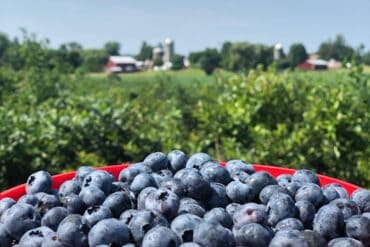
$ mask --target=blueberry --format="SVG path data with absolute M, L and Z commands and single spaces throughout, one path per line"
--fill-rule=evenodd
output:
M 86 207 L 85 203 L 83 201 L 80 196 L 73 194 L 71 194 L 61 198 L 61 204 L 73 214 L 81 214 L 85 211 Z
M 197 169 L 193 168 L 185 168 L 183 169 L 182 169 L 178 171 L 174 174 L 174 178 L 176 179 L 180 179 L 181 180 L 185 174 L 186 174 L 192 171 L 196 172 L 200 172 Z
M 147 210 L 139 210 L 133 217 L 130 221 L 129 226 L 128 226 L 130 230 L 134 240 L 137 244 L 140 244 L 145 234 L 152 228 L 156 226 L 168 226 L 168 222 L 167 221 L 164 217 L 157 213 Z
M 145 209 L 145 201 L 146 199 L 149 195 L 157 190 L 155 187 L 146 187 L 140 192 L 137 198 L 137 207 L 140 211 L 140 209 Z
M 317 184 L 309 183 L 310 182 L 306 183 L 299 188 L 295 195 L 295 199 L 296 201 L 305 200 L 309 201 L 317 208 L 320 206 L 324 199 L 323 194 L 320 187 Z
M 276 179 L 279 185 L 284 184 L 286 184 L 292 182 L 292 175 L 288 174 L 282 174 L 278 176 L 277 175 Z
M 150 154 L 144 159 L 143 163 L 152 169 L 152 171 L 157 171 L 168 168 L 168 159 L 166 155 L 164 153 L 160 152 L 155 152 Z
M 70 214 L 68 210 L 69 209 L 67 209 L 63 207 L 53 207 L 55 208 L 51 208 L 42 218 L 41 221 L 41 225 L 44 226 L 48 227 L 54 231 L 56 231 L 61 221 Z
M 251 173 L 252 175 L 255 171 L 254 167 L 252 165 L 241 160 L 231 160 L 227 162 L 225 167 L 229 172 L 231 174 L 236 171 L 242 171 L 250 175 Z
M 78 195 L 81 189 L 80 185 L 77 181 L 73 180 L 68 180 L 61 184 L 61 185 L 59 189 L 58 194 L 59 198 L 61 198 L 65 196 L 70 194 L 74 194 Z
M 117 246 L 121 246 L 125 244 L 130 242 L 130 232 L 127 226 L 118 220 L 113 218 L 108 219 L 104 219 L 95 224 L 90 231 L 88 235 L 88 242 L 90 247 L 94 247 L 100 245 Z
M 351 217 L 346 221 L 346 232 L 347 236 L 356 239 L 360 241 L 365 245 L 363 246 L 370 246 L 370 219 L 360 215 L 356 215 Z
M 94 186 L 98 188 L 103 191 L 106 195 L 110 193 L 112 184 L 114 180 L 113 176 L 109 173 L 107 171 L 99 170 L 95 170 L 88 174 L 84 179 L 82 186 L 82 190 L 91 186 Z
M 188 242 L 181 244 L 180 247 L 202 247 L 200 245 L 194 242 Z
M 135 177 L 130 186 L 130 188 L 137 196 L 144 188 L 149 187 L 157 187 L 157 185 L 152 175 L 145 173 L 140 173 Z
M 152 175 L 156 182 L 156 184 L 160 185 L 161 183 L 169 180 L 172 179 L 173 175 L 173 174 L 170 170 L 166 169 L 162 170 L 161 170 L 154 173 L 152 173 Z
M 280 221 L 287 218 L 291 218 L 295 216 L 297 208 L 296 210 L 295 204 L 293 200 L 289 195 L 282 193 L 279 192 L 272 195 L 267 205 L 267 209 L 269 214 L 268 219 L 268 223 L 272 226 L 274 226 Z
M 59 239 L 64 245 L 69 246 L 76 246 L 87 247 L 88 245 L 87 236 L 89 228 L 82 222 L 82 216 L 77 214 L 72 214 L 63 219 L 63 220 L 59 225 L 57 231 L 57 235 Z
M 180 238 L 170 229 L 167 227 L 162 226 L 158 226 L 148 231 L 148 233 L 143 237 L 142 247 L 176 247 L 180 246 L 181 242 Z
M 35 206 L 37 210 L 40 214 L 42 216 L 49 210 L 53 208 L 61 205 L 59 199 L 56 195 L 48 194 L 41 192 L 40 192 L 35 195 L 38 197 L 38 201 L 36 205 Z
M 306 183 L 313 183 L 317 185 L 320 185 L 319 179 L 317 175 L 313 172 L 310 170 L 304 169 L 300 169 L 302 170 L 297 170 L 292 176 L 291 180 L 293 181 L 291 182 Z
M 242 205 L 237 208 L 233 216 L 233 220 L 235 228 L 236 227 L 240 227 L 246 224 L 253 223 L 263 224 L 267 224 L 268 215 L 266 206 L 262 204 L 251 203 L 247 203 L 247 204 Z
M 297 209 L 297 218 L 300 219 L 306 228 L 310 228 L 312 227 L 312 223 L 316 212 L 314 205 L 310 202 L 306 200 L 300 200 L 295 203 L 295 205 Z
M 132 243 L 127 243 L 129 244 L 122 245 L 122 247 L 136 247 L 136 245 Z M 107 245 L 105 246 L 104 247 L 111 247 Z M 99 247 L 103 247 L 104 246 L 99 245 Z
M 290 195 L 289 191 L 285 188 L 279 185 L 268 185 L 262 189 L 259 195 L 259 198 L 262 203 L 266 205 L 268 202 L 270 198 L 274 193 L 279 193 L 277 192 L 283 193 L 289 195 Z
M 28 194 L 35 194 L 39 192 L 43 192 L 47 193 L 51 191 L 52 184 L 52 180 L 51 176 L 48 172 L 44 171 L 39 171 L 30 175 L 27 180 L 25 187 L 27 195 Z
M 111 194 L 107 197 L 103 203 L 103 206 L 107 207 L 111 212 L 113 216 L 117 218 L 118 217 L 120 216 L 122 212 L 133 207 L 133 203 L 128 193 L 122 192 L 116 192 Z
M 171 229 L 179 236 L 183 243 L 184 242 L 189 242 L 193 241 L 193 236 L 195 228 L 203 221 L 201 218 L 195 215 L 191 214 L 182 214 L 173 219 L 171 223 Z
M 138 162 L 140 163 L 135 163 L 130 166 L 130 167 L 134 168 L 139 169 L 140 172 L 143 173 L 152 173 L 153 171 L 152 169 L 143 162 Z
M 187 195 L 193 198 L 200 200 L 208 198 L 211 194 L 212 190 L 209 183 L 205 180 L 204 179 L 199 172 L 193 171 L 189 171 L 183 175 L 181 181 L 184 185 L 187 191 Z
M 341 238 L 336 238 L 330 241 L 328 245 L 328 247 L 363 247 L 364 245 L 359 241 L 355 239 L 346 237 L 339 237 Z
M 321 188 L 323 193 L 324 199 L 324 203 L 326 204 L 331 201 L 340 198 L 344 198 L 349 199 L 349 197 L 348 193 L 341 185 L 336 183 L 332 183 L 324 186 Z
M 254 173 L 247 179 L 246 183 L 251 186 L 252 186 L 257 196 L 258 195 L 264 187 L 268 185 L 273 185 L 278 183 L 276 181 L 269 173 L 262 171 Z
M 130 209 L 125 211 L 120 215 L 119 220 L 121 221 L 126 225 L 128 226 L 131 221 L 133 218 L 139 211 L 135 209 Z
M 91 228 L 98 222 L 104 219 L 112 218 L 112 214 L 109 208 L 108 208 L 104 206 L 100 205 L 98 206 L 94 206 L 87 208 L 85 212 L 82 217 L 82 223 L 86 225 L 90 228 Z
M 298 234 L 304 239 L 305 239 L 308 244 L 309 247 L 327 247 L 327 241 L 318 233 L 311 230 L 305 230 L 303 231 L 302 231 Z
M 233 224 L 233 222 L 232 218 L 227 212 L 224 208 L 213 208 L 204 215 L 204 220 L 210 222 L 221 224 L 223 227 L 227 228 L 231 228 Z
M 206 212 L 204 208 L 197 202 L 194 200 L 196 202 L 186 202 L 183 200 L 184 198 L 180 200 L 180 206 L 179 204 L 178 214 L 185 214 L 187 213 L 195 215 L 201 217 L 203 217 Z
M 211 223 L 207 222 L 202 222 L 195 228 L 194 235 L 194 241 L 202 246 L 225 247 L 234 247 L 235 245 L 235 240 L 230 230 L 227 229 L 218 224 Z
M 209 182 L 214 182 L 224 184 L 224 185 L 228 184 L 231 180 L 231 178 L 229 173 L 225 168 L 214 162 L 207 162 L 201 167 L 200 172 L 204 179 Z
M 22 196 L 18 199 L 18 203 L 24 203 L 34 206 L 38 203 L 38 198 L 37 196 L 32 194 L 33 195 L 29 194 L 26 194 Z
M 313 225 L 313 230 L 317 232 L 327 239 L 328 240 L 342 236 L 344 228 L 344 219 L 342 211 L 337 207 L 334 205 L 325 205 L 319 209 L 314 218 Z
M 78 184 L 82 185 L 85 177 L 96 169 L 93 168 L 88 166 L 81 166 L 81 168 L 80 166 L 76 172 L 75 177 L 75 179 L 80 183 Z
M 43 239 L 49 235 L 53 235 L 54 231 L 49 228 L 44 226 L 36 228 L 35 228 L 28 231 L 23 235 L 18 244 L 19 244 L 20 247 L 40 247 L 42 243 Z
M 244 171 L 240 170 L 234 170 L 236 171 L 232 171 L 231 174 L 230 174 L 233 181 L 238 181 L 245 184 L 250 176 L 249 174 Z
M 357 205 L 354 201 L 347 199 L 341 198 L 343 199 L 336 199 L 330 202 L 330 205 L 333 205 L 337 207 L 341 210 L 343 214 L 344 220 L 346 220 L 352 216 L 360 213 L 359 209 Z
M 3 247 L 10 246 L 11 246 L 11 240 L 12 240 L 6 229 L 4 224 L 0 223 L 0 246 L 5 246 Z
M 168 219 L 171 219 L 175 217 L 177 213 L 179 207 L 180 199 L 176 194 L 171 191 L 163 189 L 159 189 L 151 193 L 146 197 L 145 202 L 145 208 L 149 210 L 158 211 L 156 212 L 160 213 Z
M 309 245 L 308 241 L 301 236 L 299 231 L 295 230 L 286 230 L 284 231 L 280 231 L 275 234 L 270 243 L 269 247 L 309 247 Z
M 103 191 L 98 187 L 94 185 L 90 185 L 90 186 L 82 188 L 81 193 L 80 191 L 79 196 L 87 207 L 98 205 L 101 205 L 104 201 L 106 197 Z
M 212 183 L 210 184 L 211 188 L 211 193 L 209 197 L 209 198 L 206 199 L 206 204 L 208 208 L 209 209 L 217 207 L 226 207 L 230 202 L 226 194 L 226 188 L 223 184 L 217 183 Z
M 60 240 L 55 232 L 54 232 L 50 234 L 43 238 L 41 245 L 41 247 L 66 247 Z
M 195 168 L 199 170 L 206 162 L 214 160 L 207 154 L 205 153 L 197 153 L 193 155 L 187 160 L 185 168 Z
M 366 212 L 361 215 L 367 218 L 370 219 L 370 212 Z
M 362 189 L 358 189 L 352 193 L 351 198 L 358 206 L 360 210 L 361 213 L 368 212 L 370 212 L 370 190 Z
M 298 190 L 303 184 L 296 182 L 291 182 L 289 183 L 279 183 L 279 185 L 287 189 L 288 192 L 289 190 L 290 195 L 294 198 L 296 194 L 296 193 Z
M 6 197 L 8 198 L 4 198 L 0 200 L 0 218 L 2 214 L 8 209 L 16 203 L 16 201 L 14 199 L 10 198 Z
M 302 223 L 299 219 L 293 218 L 287 218 L 280 221 L 276 224 L 275 229 L 276 231 L 289 230 L 300 230 L 298 231 L 304 230 L 304 227 Z
M 188 159 L 187 155 L 183 152 L 179 150 L 174 150 L 170 152 L 169 152 L 167 156 L 169 162 L 169 166 L 172 170 L 172 171 L 176 172 L 181 169 L 185 168 L 186 163 Z
M 123 192 L 127 194 L 129 197 L 132 203 L 135 204 L 137 203 L 136 199 L 136 195 L 130 190 L 130 186 L 126 183 L 120 182 L 113 182 L 112 184 L 112 188 L 111 193 L 119 192 Z
M 239 203 L 233 203 L 235 202 L 231 203 L 226 206 L 226 210 L 229 214 L 232 218 L 234 214 L 237 210 L 240 205 Z
M 140 169 L 132 166 L 131 166 L 127 168 L 122 170 L 119 174 L 119 176 L 118 181 L 126 183 L 131 184 L 135 177 L 141 172 Z
M 250 185 L 242 183 L 243 182 L 237 181 L 231 181 L 226 187 L 226 193 L 228 197 L 232 202 L 241 203 L 251 202 L 255 196 L 255 193 L 253 189 Z
M 2 217 L 2 221 L 6 230 L 10 236 L 18 240 L 25 232 L 34 228 L 40 226 L 40 215 L 31 205 L 22 203 L 17 203 L 3 213 Z
M 169 190 L 175 193 L 180 197 L 184 196 L 186 193 L 186 189 L 184 185 L 182 183 L 180 179 L 172 178 L 172 179 L 162 182 L 159 187 L 165 189 Z
M 259 224 L 254 223 L 250 223 L 250 224 L 243 225 L 242 227 L 234 230 L 234 233 L 237 247 L 238 246 L 256 246 L 265 247 L 269 246 L 269 244 L 273 236 L 272 231 L 267 229 L 267 228 Z

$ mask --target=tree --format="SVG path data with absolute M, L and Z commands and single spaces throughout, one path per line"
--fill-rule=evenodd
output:
M 10 42 L 6 34 L 0 33 L 0 60 L 1 58 L 5 52 L 8 47 Z
M 171 60 L 172 64 L 172 69 L 175 70 L 179 70 L 184 68 L 184 57 L 182 55 L 176 54 L 175 54 Z
M 204 51 L 200 51 L 196 52 L 191 52 L 189 55 L 189 60 L 191 64 L 196 66 L 200 66 L 200 60 L 203 55 Z
M 322 58 L 327 59 L 329 59 L 334 58 L 334 59 L 342 61 L 351 59 L 354 53 L 354 49 L 346 43 L 345 38 L 341 35 L 337 35 L 334 41 L 331 41 L 331 40 L 321 43 L 318 52 Z
M 153 46 L 152 46 L 148 44 L 144 41 L 143 40 L 139 53 L 136 57 L 137 60 L 143 61 L 149 59 L 147 60 L 151 60 L 152 56 Z
M 220 66 L 221 58 L 221 57 L 217 49 L 213 49 L 207 48 L 203 53 L 199 61 L 201 67 L 205 72 L 208 75 L 212 74 L 215 69 Z
M 103 69 L 104 64 L 106 63 L 109 57 L 109 54 L 104 50 L 94 49 L 90 49 L 92 50 L 84 50 L 82 54 L 83 60 L 83 62 L 82 67 L 89 72 L 101 72 Z
M 120 50 L 121 46 L 120 48 L 120 43 L 119 43 L 115 41 L 108 41 L 110 42 L 106 42 L 104 46 L 104 51 L 105 49 L 106 53 L 112 56 L 117 55 L 119 55 Z
M 297 65 L 303 62 L 307 59 L 308 55 L 305 48 L 303 44 L 299 43 L 295 43 L 290 46 L 288 56 L 288 60 L 291 68 L 295 68 Z
M 222 45 L 221 52 L 221 65 L 223 68 L 227 68 L 229 67 L 231 54 L 232 43 L 227 41 Z

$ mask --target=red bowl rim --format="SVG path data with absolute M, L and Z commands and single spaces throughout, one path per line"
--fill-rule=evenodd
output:
M 269 172 L 272 176 L 276 177 L 281 174 L 292 174 L 297 170 L 288 168 L 268 165 L 253 164 L 256 171 L 264 171 Z M 321 186 L 323 186 L 332 183 L 337 183 L 343 186 L 348 192 L 350 194 L 361 187 L 338 179 L 323 175 L 318 174 L 320 181 Z M 25 184 L 22 184 L 11 188 L 0 193 L 0 199 L 7 197 L 12 198 L 16 200 L 25 194 Z M 53 180 L 53 189 L 58 189 L 59 187 L 64 181 L 72 179 L 75 175 L 75 172 L 68 172 L 52 176 Z M 105 170 L 111 173 L 117 179 L 119 174 L 121 170 L 127 168 L 130 164 L 126 163 L 124 164 L 99 167 L 95 169 L 101 170 Z M 219 163 L 224 166 L 226 162 Z

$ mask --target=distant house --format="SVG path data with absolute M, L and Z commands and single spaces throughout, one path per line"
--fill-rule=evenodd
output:
M 104 69 L 106 73 L 125 73 L 134 72 L 138 70 L 137 63 L 136 59 L 130 56 L 110 56 L 108 62 L 105 64 Z

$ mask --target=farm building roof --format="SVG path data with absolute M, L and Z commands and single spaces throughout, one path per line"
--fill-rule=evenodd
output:
M 136 64 L 136 59 L 130 56 L 110 56 L 109 59 L 111 61 L 114 63 L 119 64 Z

